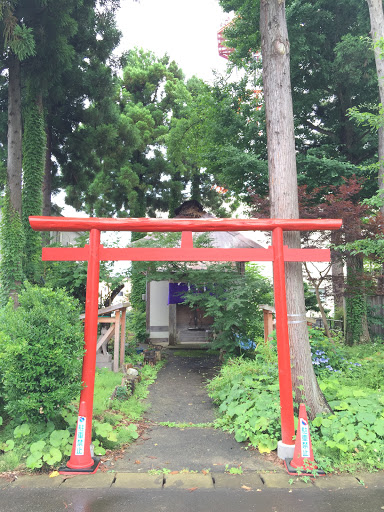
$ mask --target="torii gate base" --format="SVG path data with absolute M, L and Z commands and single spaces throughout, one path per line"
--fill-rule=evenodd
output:
M 272 261 L 273 265 L 278 361 L 282 439 L 279 443 L 278 456 L 283 459 L 293 456 L 294 447 L 292 441 L 295 434 L 294 425 L 290 351 L 289 345 L 284 263 L 290 261 L 330 261 L 330 251 L 325 249 L 293 249 L 283 246 L 283 231 L 335 230 L 341 228 L 342 220 L 264 219 L 126 219 L 30 217 L 30 225 L 34 230 L 47 231 L 90 231 L 90 244 L 82 248 L 43 248 L 42 258 L 46 261 L 88 261 L 84 336 L 85 346 L 82 375 L 84 386 L 81 392 L 78 419 L 71 457 L 61 473 L 95 473 L 99 461 L 91 456 L 92 423 L 98 316 L 98 294 L 100 261 L 115 261 L 119 260 L 138 261 Z M 272 246 L 266 249 L 237 249 L 193 248 L 192 232 L 229 231 L 248 231 L 272 231 Z M 100 243 L 100 231 L 175 232 L 182 232 L 181 248 L 104 248 Z

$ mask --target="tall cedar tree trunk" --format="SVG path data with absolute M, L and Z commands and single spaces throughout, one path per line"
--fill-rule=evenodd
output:
M 263 83 L 266 113 L 270 199 L 271 203 L 271 217 L 280 218 L 299 218 L 297 177 L 295 151 L 293 112 L 290 78 L 290 52 L 285 13 L 285 0 L 260 0 L 260 25 L 263 71 Z M 295 392 L 296 402 L 305 402 L 311 419 L 323 412 L 331 411 L 320 389 L 313 369 L 307 327 L 303 284 L 302 267 L 300 263 L 286 263 L 286 285 L 293 388 Z M 300 247 L 300 235 L 297 231 L 285 234 L 284 243 L 291 247 Z
M 9 59 L 9 79 L 8 102 L 8 149 L 7 172 L 7 182 L 9 193 L 11 207 L 21 216 L 22 206 L 22 189 L 21 185 L 22 179 L 22 128 L 21 105 L 21 68 L 19 59 L 10 52 Z
M 51 211 L 52 205 L 51 201 L 52 187 L 52 131 L 50 126 L 46 126 L 46 143 L 45 162 L 44 171 L 43 190 L 42 188 L 43 196 L 43 207 L 42 216 L 51 216 Z
M 16 308 L 18 305 L 18 292 L 20 288 L 23 276 L 22 265 L 24 241 L 21 216 L 22 208 L 22 127 L 21 104 L 21 71 L 20 60 L 10 52 L 8 66 L 9 79 L 8 90 L 8 144 L 6 200 L 3 208 L 1 228 L 1 259 L 0 263 L 1 301 L 4 305 L 10 296 Z
M 44 176 L 46 145 L 46 135 L 44 125 L 44 112 L 42 94 L 33 92 L 30 81 L 26 87 L 27 91 L 24 110 L 23 155 L 23 178 L 22 201 L 22 214 L 25 239 L 24 262 L 24 272 L 27 279 L 31 282 L 38 282 L 41 277 L 42 267 L 41 256 L 42 234 L 31 229 L 29 222 L 29 215 L 42 215 L 42 191 Z
M 370 17 L 371 31 L 371 36 L 374 43 L 384 40 L 384 17 L 383 4 L 382 0 L 366 0 L 368 5 Z M 381 58 L 382 50 L 377 46 L 374 51 L 375 55 L 375 60 L 378 79 L 379 95 L 381 105 L 384 106 L 384 58 Z M 378 180 L 379 190 L 384 190 L 384 128 L 380 127 L 378 131 L 378 153 L 379 163 Z M 384 287 L 384 264 L 382 267 L 382 275 L 379 279 L 378 284 L 378 293 L 382 295 Z M 381 212 L 384 216 L 384 205 L 381 208 Z
M 342 316 L 343 322 L 345 323 L 344 281 L 344 263 L 341 254 L 337 251 L 331 249 L 332 277 L 332 291 L 334 300 L 334 304 L 335 312 L 338 316 Z M 337 246 L 342 244 L 340 233 L 337 231 L 331 231 L 331 244 Z
M 384 39 L 384 23 L 383 0 L 366 0 L 369 8 L 371 28 L 371 36 L 374 43 L 377 43 L 380 39 Z M 375 50 L 375 59 L 378 81 L 380 102 L 384 107 L 384 59 L 381 57 L 382 51 L 378 46 Z M 379 189 L 384 189 L 384 128 L 379 128 L 379 136 L 378 153 L 380 164 L 378 177 L 379 183 Z M 382 212 L 384 214 L 384 206 Z

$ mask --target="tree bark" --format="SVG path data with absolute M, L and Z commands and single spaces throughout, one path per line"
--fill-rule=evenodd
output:
M 366 281 L 364 276 L 363 259 L 361 255 L 347 255 L 347 277 L 346 300 L 346 344 L 351 345 L 370 342 L 370 337 L 368 328 L 367 313 Z
M 260 27 L 263 65 L 263 81 L 266 115 L 270 198 L 271 204 L 271 217 L 282 218 L 298 218 L 299 214 L 292 97 L 290 79 L 290 50 L 285 13 L 285 0 L 260 0 Z M 290 346 L 292 365 L 292 379 L 296 402 L 305 401 L 311 419 L 321 412 L 329 412 L 330 409 L 320 389 L 313 369 L 306 320 L 302 267 L 300 263 L 286 263 L 286 285 Z M 300 247 L 300 234 L 296 232 L 285 233 L 284 242 L 291 247 Z
M 51 216 L 52 201 L 51 203 L 52 185 L 52 162 L 51 158 L 52 154 L 52 136 L 50 127 L 46 127 L 46 150 L 45 157 L 44 176 L 42 194 L 43 192 L 43 205 L 42 216 Z
M 370 17 L 371 29 L 371 36 L 374 44 L 378 42 L 380 39 L 384 39 L 384 21 L 383 0 L 366 0 L 368 5 Z M 384 107 L 384 60 L 382 57 L 383 50 L 376 46 L 374 50 L 375 56 L 376 69 L 377 71 L 380 102 Z M 380 190 L 384 189 L 384 128 L 380 127 L 378 133 L 379 142 L 378 145 L 378 149 L 379 163 L 380 163 L 378 175 L 379 187 Z M 382 212 L 384 215 L 384 207 L 382 207 Z
M 21 68 L 19 59 L 10 52 L 9 59 L 9 75 L 8 98 L 8 147 L 7 170 L 7 183 L 9 192 L 10 206 L 21 215 L 22 207 L 22 126 L 21 103 Z
M 371 31 L 371 36 L 374 44 L 378 42 L 380 39 L 384 40 L 384 17 L 383 4 L 382 0 L 366 0 L 368 5 L 370 17 Z M 384 59 L 382 55 L 383 51 L 377 46 L 374 51 L 375 55 L 375 61 L 378 79 L 379 96 L 381 105 L 384 106 Z M 384 190 L 384 127 L 379 127 L 378 132 L 378 157 L 379 161 L 378 182 L 379 190 Z M 378 286 L 379 290 L 383 288 L 384 264 L 382 267 L 382 275 L 379 279 Z M 384 204 L 380 209 L 382 214 L 384 215 Z
M 336 251 L 331 249 L 331 259 L 332 267 L 331 271 L 332 277 L 332 289 L 334 301 L 334 305 L 335 313 L 342 314 L 343 320 L 345 321 L 344 287 L 344 263 L 340 253 Z M 342 244 L 340 233 L 334 230 L 331 234 L 331 244 L 337 246 Z

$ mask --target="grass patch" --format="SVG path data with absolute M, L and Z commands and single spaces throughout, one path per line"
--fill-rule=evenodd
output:
M 210 428 L 214 427 L 214 423 L 213 422 L 207 423 L 196 423 L 198 424 L 190 423 L 186 423 L 166 422 L 158 422 L 157 424 L 160 426 L 165 426 L 171 428 L 183 428 L 181 429 L 190 428 Z

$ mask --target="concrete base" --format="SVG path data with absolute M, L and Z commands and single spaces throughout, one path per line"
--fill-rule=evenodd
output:
M 295 445 L 290 445 L 286 444 L 281 441 L 278 441 L 277 454 L 277 455 L 280 459 L 284 460 L 288 458 L 292 459 L 293 458 Z

